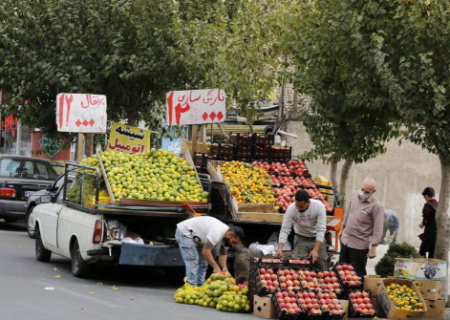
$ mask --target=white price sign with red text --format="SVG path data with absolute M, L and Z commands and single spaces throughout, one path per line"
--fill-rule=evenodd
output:
M 166 101 L 167 103 L 167 125 L 173 125 L 204 124 L 221 122 L 225 120 L 226 110 L 226 95 L 224 91 L 220 89 L 208 89 L 204 90 L 178 91 L 168 92 Z
M 57 95 L 57 102 L 56 119 L 58 131 L 62 132 L 95 133 L 102 133 L 106 132 L 107 120 L 107 112 L 106 114 L 107 103 L 105 95 L 85 94 L 61 93 Z

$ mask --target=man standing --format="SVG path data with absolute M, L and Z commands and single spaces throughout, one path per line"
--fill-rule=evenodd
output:
M 321 270 L 328 269 L 328 256 L 326 250 L 326 245 L 323 245 L 326 228 L 326 213 L 325 208 L 322 202 L 317 200 L 311 199 L 308 193 L 304 190 L 299 190 L 295 196 L 295 202 L 290 205 L 286 211 L 281 228 L 277 253 L 277 257 L 282 257 L 282 250 L 294 225 L 295 238 L 294 239 L 294 258 L 299 259 L 306 259 L 311 258 L 312 262 Z
M 384 210 L 380 202 L 374 195 L 376 191 L 376 181 L 372 178 L 366 178 L 363 182 L 360 191 L 354 192 L 351 199 L 343 222 L 343 226 L 341 230 L 341 248 L 339 262 L 352 262 L 358 275 L 363 276 L 367 274 L 366 271 L 367 258 L 372 259 L 376 257 L 376 248 L 381 241 L 383 232 L 384 218 Z
M 232 247 L 241 242 L 244 237 L 244 232 L 242 228 L 234 226 L 230 227 L 215 218 L 206 216 L 192 218 L 181 222 L 177 226 L 175 237 L 178 243 L 185 265 L 187 282 L 193 286 L 200 286 L 204 283 L 208 264 L 212 267 L 214 273 L 223 272 L 227 272 L 227 247 Z M 217 264 L 212 253 L 213 248 L 220 246 L 220 251 L 218 260 Z
M 398 217 L 396 216 L 394 211 L 386 208 L 385 213 L 384 222 L 384 226 L 382 240 L 381 244 L 390 243 L 396 243 L 396 240 L 400 224 Z M 388 229 L 390 234 L 388 238 L 389 239 L 385 239 Z
M 427 186 L 422 193 L 423 196 L 426 202 L 423 208 L 422 213 L 423 217 L 422 221 L 419 225 L 420 229 L 425 228 L 423 232 L 419 237 L 422 241 L 419 252 L 422 256 L 426 258 L 426 254 L 428 251 L 428 259 L 434 258 L 434 255 L 437 233 L 436 214 L 438 202 L 435 198 L 435 192 L 433 188 Z

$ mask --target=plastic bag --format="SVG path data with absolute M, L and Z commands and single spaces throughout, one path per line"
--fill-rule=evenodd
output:
M 278 248 L 278 246 L 279 232 L 275 231 L 270 236 L 268 240 L 268 244 L 273 245 L 276 247 L 274 248 Z M 286 243 L 284 244 L 283 251 L 290 251 L 292 250 L 292 246 L 288 239 L 287 241 L 286 239 Z
M 271 244 L 264 245 L 260 244 L 257 242 L 250 244 L 249 248 L 251 249 L 260 250 L 262 251 L 264 255 L 275 255 L 277 250 L 277 245 Z
M 124 243 L 142 244 L 144 244 L 144 243 L 143 239 L 139 237 L 133 238 L 130 237 L 126 237 L 122 239 L 121 242 Z

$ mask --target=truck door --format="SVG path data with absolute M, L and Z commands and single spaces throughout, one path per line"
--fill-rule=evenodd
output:
M 46 243 L 54 248 L 58 248 L 57 234 L 58 224 L 58 218 L 61 211 L 64 207 L 62 203 L 63 192 L 59 192 L 56 199 L 55 203 L 51 204 L 50 210 L 48 212 L 45 216 L 45 225 L 44 227 L 47 233 L 46 239 Z

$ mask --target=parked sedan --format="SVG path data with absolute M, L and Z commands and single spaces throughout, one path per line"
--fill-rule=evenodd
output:
M 25 204 L 27 199 L 32 193 L 45 188 L 53 182 L 58 176 L 51 164 L 46 160 L 29 157 L 16 156 L 10 155 L 0 155 L 0 218 L 3 218 L 7 223 L 19 220 L 25 220 L 26 212 Z
M 53 184 L 47 186 L 47 188 L 39 191 L 35 192 L 28 197 L 25 207 L 26 207 L 26 214 L 25 221 L 27 225 L 27 231 L 30 238 L 35 239 L 34 224 L 33 211 L 36 206 L 41 203 L 41 196 L 47 195 L 51 196 L 51 202 L 55 201 L 57 195 L 63 186 L 64 182 L 64 174 L 61 174 Z M 68 179 L 69 185 L 74 181 L 74 177 L 70 174 Z

